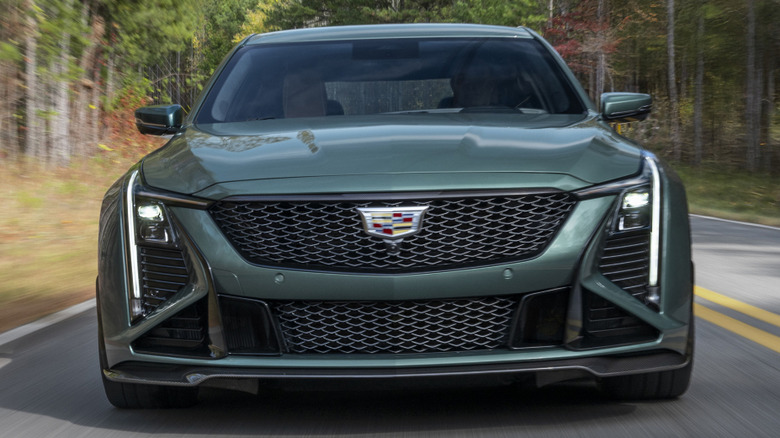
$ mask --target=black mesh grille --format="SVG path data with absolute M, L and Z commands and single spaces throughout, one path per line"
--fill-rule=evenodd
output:
M 256 264 L 343 271 L 395 272 L 432 270 L 524 259 L 536 256 L 543 251 L 567 217 L 576 201 L 571 195 L 564 193 L 481 197 L 467 197 L 448 199 L 369 202 L 307 201 L 222 201 L 215 204 L 210 211 L 216 222 L 244 258 Z M 369 236 L 363 231 L 363 224 L 356 208 L 361 207 L 423 206 L 429 207 L 424 217 L 422 231 L 403 240 L 400 253 L 388 251 L 382 239 Z
M 649 257 L 649 244 L 650 234 L 648 230 L 637 234 L 612 236 L 607 239 L 599 267 L 601 272 L 605 277 L 644 303 L 648 293 Z
M 518 304 L 517 297 L 481 297 L 466 299 L 390 302 L 323 302 L 301 301 L 276 303 L 271 306 L 280 326 L 287 350 L 292 353 L 417 353 L 495 349 L 506 346 L 510 325 Z
M 142 295 L 144 310 L 147 315 L 169 299 L 188 283 L 189 277 L 187 267 L 181 251 L 146 247 L 139 247 L 142 282 Z

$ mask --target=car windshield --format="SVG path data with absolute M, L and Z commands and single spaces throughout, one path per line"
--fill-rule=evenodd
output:
M 196 123 L 214 123 L 287 118 L 409 113 L 510 112 L 521 114 L 582 114 L 585 107 L 549 51 L 533 39 L 503 38 L 469 38 L 401 39 L 390 39 L 246 45 L 237 51 L 216 80 L 196 118 Z

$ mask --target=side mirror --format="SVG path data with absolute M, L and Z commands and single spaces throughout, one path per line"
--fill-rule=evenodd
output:
M 181 105 L 157 105 L 153 106 L 139 108 L 135 112 L 135 120 L 138 130 L 143 134 L 156 135 L 160 136 L 174 134 L 180 129 L 184 118 L 184 111 Z
M 629 122 L 640 121 L 646 119 L 652 108 L 652 99 L 650 95 L 638 93 L 605 93 L 601 95 L 601 113 L 604 120 L 610 122 L 624 123 Z

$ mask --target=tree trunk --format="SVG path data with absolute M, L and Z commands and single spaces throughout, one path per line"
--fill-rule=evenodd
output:
M 107 31 L 107 39 L 109 46 L 107 51 L 106 72 L 106 91 L 105 89 L 106 97 L 106 110 L 109 111 L 113 110 L 115 87 L 115 56 L 114 52 L 111 48 L 115 38 L 115 34 L 110 23 L 110 21 L 106 27 Z
M 77 101 L 73 118 L 74 122 L 71 128 L 71 136 L 75 145 L 74 154 L 81 156 L 87 155 L 89 145 L 97 142 L 97 137 L 94 133 L 96 125 L 95 120 L 95 114 L 100 114 L 99 103 L 94 97 L 94 89 L 99 86 L 95 79 L 99 74 L 95 61 L 96 56 L 104 31 L 104 25 L 102 17 L 93 15 L 88 45 L 82 53 L 79 66 L 82 72 L 82 76 L 76 87 L 78 91 Z M 83 23 L 88 25 L 90 1 L 84 4 Z
M 81 72 L 81 76 L 75 84 L 74 89 L 75 94 L 71 111 L 72 116 L 69 129 L 70 133 L 70 140 L 73 146 L 72 153 L 77 156 L 82 155 L 83 146 L 85 141 L 84 127 L 86 122 L 86 112 L 88 106 L 87 89 L 89 85 L 90 67 L 90 55 L 89 57 L 90 46 L 87 46 L 81 53 L 79 61 L 79 68 Z M 85 1 L 82 6 L 81 19 L 82 26 L 86 28 L 89 20 L 89 1 Z
M 91 92 L 92 96 L 90 100 L 94 103 L 94 109 L 91 108 L 88 114 L 88 129 L 86 154 L 91 155 L 89 147 L 94 150 L 94 146 L 98 143 L 101 134 L 100 130 L 101 126 L 101 116 L 102 112 L 101 105 L 102 89 L 100 83 L 100 68 L 96 67 L 93 71 L 92 83 L 93 85 Z
M 670 113 L 670 134 L 673 152 L 673 159 L 680 162 L 681 156 L 681 148 L 679 134 L 680 129 L 679 116 L 679 107 L 675 69 L 675 24 L 674 15 L 675 11 L 674 0 L 667 0 L 667 13 L 668 17 L 667 34 L 668 75 L 668 91 L 670 104 L 671 108 Z
M 597 36 L 598 42 L 598 51 L 596 55 L 596 87 L 594 91 L 594 99 L 596 102 L 600 102 L 600 96 L 604 91 L 605 87 L 606 67 L 606 55 L 604 51 L 606 44 L 606 17 L 607 13 L 606 0 L 599 0 L 597 7 L 598 32 Z
M 747 55 L 746 78 L 746 109 L 745 113 L 746 117 L 746 167 L 748 171 L 753 172 L 757 170 L 759 158 L 759 129 L 760 123 L 759 119 L 760 115 L 756 110 L 760 103 L 756 101 L 757 93 L 756 56 L 756 23 L 755 4 L 754 0 L 748 0 L 747 27 L 747 38 L 746 43 Z
M 39 115 L 40 109 L 39 103 L 40 99 L 39 93 L 41 92 L 39 88 L 37 70 L 37 40 L 38 28 L 36 18 L 32 15 L 28 15 L 26 22 L 25 53 L 26 97 L 25 114 L 26 112 L 25 149 L 26 154 L 32 158 L 37 159 L 43 158 L 45 151 L 41 141 L 42 137 L 43 124 Z M 29 11 L 34 10 L 35 4 L 33 0 L 25 0 L 24 6 L 25 10 Z
M 14 159 L 18 148 L 13 134 L 17 131 L 13 115 L 14 111 L 16 80 L 16 74 L 17 64 L 15 60 L 0 58 L 0 162 Z M 1 2 L 0 7 L 0 16 L 5 17 L 3 24 L 0 28 L 0 42 L 10 41 L 15 37 L 13 28 L 17 19 L 17 5 L 10 2 Z
M 114 78 L 115 74 L 115 56 L 112 50 L 109 47 L 107 55 L 106 75 L 105 96 L 105 111 L 109 112 L 114 110 L 114 94 L 115 82 Z M 107 125 L 103 125 L 99 136 L 108 137 L 109 134 Z M 114 34 L 113 33 L 110 26 L 108 26 L 109 31 L 108 35 L 108 39 L 110 42 Z
M 704 54 L 704 14 L 699 7 L 699 13 L 697 29 L 697 52 L 694 106 L 694 163 L 697 167 L 701 164 L 703 157 L 703 110 Z
M 687 50 L 683 49 L 681 52 L 682 58 L 680 64 L 679 84 L 678 89 L 678 101 L 685 102 L 688 97 L 688 57 Z M 681 127 L 681 130 L 684 130 L 684 127 Z
M 766 119 L 767 129 L 766 144 L 765 148 L 767 152 L 765 163 L 767 171 L 772 173 L 773 160 L 774 156 L 773 151 L 774 146 L 772 142 L 772 126 L 775 110 L 775 102 L 774 98 L 775 94 L 775 69 L 771 62 L 777 62 L 770 58 L 770 65 L 767 66 L 767 104 Z
M 68 77 L 68 73 L 70 61 L 70 42 L 71 36 L 66 16 L 65 18 L 59 45 L 59 55 L 54 69 L 55 75 L 53 79 L 54 93 L 54 108 L 55 114 L 52 121 L 52 164 L 63 166 L 69 164 L 72 152 L 69 133 L 70 110 L 69 89 L 70 83 Z M 67 12 L 72 6 L 72 0 L 66 0 L 63 9 Z
M 10 63 L 0 59 L 0 162 L 3 162 L 6 158 L 10 158 L 14 151 L 9 136 L 12 129 L 11 125 L 13 112 L 11 108 L 11 102 L 9 94 L 14 87 L 9 83 L 11 76 L 9 70 Z

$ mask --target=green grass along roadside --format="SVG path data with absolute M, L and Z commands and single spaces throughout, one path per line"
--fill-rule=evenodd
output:
M 126 157 L 107 151 L 96 158 L 75 163 L 67 169 L 46 170 L 34 165 L 0 166 L 0 248 L 0 333 L 93 297 L 96 268 L 98 217 L 102 197 L 105 191 L 144 151 Z M 686 166 L 675 166 L 686 185 L 691 213 L 776 226 L 780 226 L 780 178 L 719 169 L 714 167 L 693 168 Z
M 751 173 L 712 166 L 693 167 L 684 165 L 673 166 L 685 185 L 690 213 L 780 227 L 780 177 L 760 173 Z

